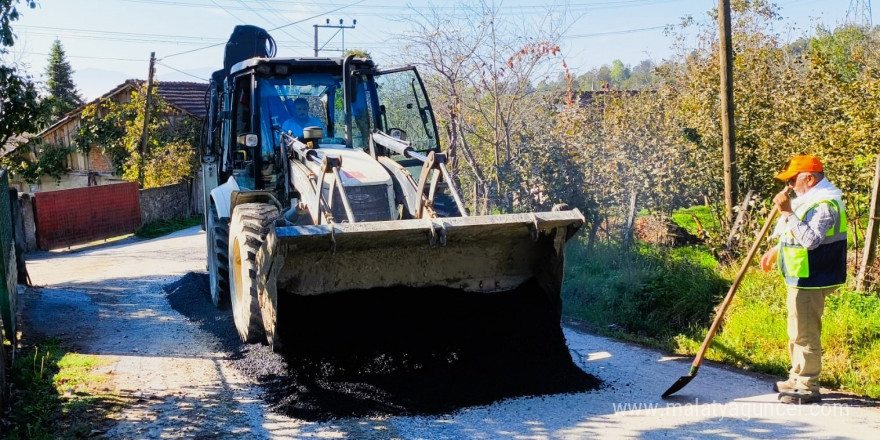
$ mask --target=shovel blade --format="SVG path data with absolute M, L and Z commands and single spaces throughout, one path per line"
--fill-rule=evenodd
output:
M 675 393 L 685 387 L 695 376 L 691 375 L 682 376 L 668 389 L 663 393 L 661 397 L 665 398 Z

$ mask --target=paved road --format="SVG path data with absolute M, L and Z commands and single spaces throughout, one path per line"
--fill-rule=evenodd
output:
M 792 406 L 778 403 L 770 388 L 774 379 L 704 364 L 698 377 L 669 401 L 658 396 L 688 369 L 690 359 L 671 358 L 658 352 L 577 331 L 574 326 L 566 326 L 565 335 L 575 364 L 604 381 L 605 387 L 588 393 L 519 398 L 430 417 L 380 417 L 336 420 L 325 423 L 306 422 L 271 413 L 259 398 L 260 389 L 232 367 L 213 339 L 169 307 L 162 287 L 190 272 L 204 271 L 204 233 L 194 228 L 149 241 L 127 239 L 114 244 L 73 252 L 31 254 L 27 265 L 36 288 L 28 289 L 23 297 L 25 331 L 60 338 L 80 352 L 106 357 L 114 362 L 103 370 L 119 392 L 139 397 L 106 434 L 107 438 L 244 438 L 267 439 L 306 438 L 369 439 L 581 439 L 604 438 L 751 438 L 880 439 L 880 411 L 876 402 L 826 389 L 823 405 Z

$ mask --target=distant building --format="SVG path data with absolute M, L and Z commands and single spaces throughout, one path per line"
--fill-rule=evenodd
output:
M 68 157 L 69 172 L 59 181 L 49 176 L 44 176 L 41 182 L 31 185 L 18 181 L 10 183 L 18 187 L 20 191 L 29 192 L 75 188 L 122 182 L 121 177 L 113 173 L 111 160 L 102 153 L 99 145 L 93 145 L 87 155 L 74 151 Z M 119 103 L 129 102 L 131 95 L 144 81 L 131 79 L 124 82 L 98 98 L 72 111 L 37 135 L 43 143 L 71 147 L 79 129 L 82 113 L 86 106 L 109 100 Z M 206 116 L 205 95 L 208 88 L 208 83 L 182 82 L 158 82 L 157 93 L 176 111 L 172 116 L 172 126 L 175 118 L 195 118 L 202 121 Z M 33 151 L 33 156 L 38 156 L 41 152 Z

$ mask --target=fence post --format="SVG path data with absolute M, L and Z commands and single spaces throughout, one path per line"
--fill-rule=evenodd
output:
M 867 269 L 873 262 L 876 255 L 876 245 L 878 237 L 878 226 L 877 220 L 880 215 L 878 203 L 878 198 L 880 198 L 880 155 L 876 160 L 872 195 L 869 213 L 869 220 L 866 233 L 862 259 L 856 282 L 856 290 L 861 292 L 864 291 L 864 285 Z
M 8 188 L 8 176 L 5 169 L 0 169 L 0 315 L 2 315 L 2 330 L 5 335 L 5 339 L 10 341 L 14 346 L 17 341 L 16 328 L 17 282 L 17 269 L 15 248 L 13 235 L 11 205 Z
M 626 222 L 624 228 L 623 244 L 625 248 L 629 248 L 631 244 L 636 214 L 637 191 L 633 188 L 630 195 L 629 210 Z
M 735 221 L 732 225 L 726 245 L 727 252 L 732 252 L 734 247 L 738 241 L 738 234 L 744 223 L 749 208 L 749 204 L 753 196 L 754 191 L 750 189 L 748 192 L 741 205 Z

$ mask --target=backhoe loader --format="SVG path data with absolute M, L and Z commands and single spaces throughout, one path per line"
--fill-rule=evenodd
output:
M 374 292 L 383 288 L 404 289 L 417 296 L 419 289 L 450 288 L 476 295 L 511 291 L 527 283 L 559 322 L 565 243 L 585 221 L 578 210 L 471 216 L 457 191 L 440 148 L 436 121 L 423 83 L 414 66 L 380 71 L 372 60 L 350 56 L 342 58 L 275 58 L 274 42 L 266 31 L 252 26 L 237 26 L 226 46 L 225 68 L 213 73 L 208 95 L 208 119 L 202 161 L 211 298 L 216 306 L 231 306 L 238 335 L 246 342 L 266 342 L 280 350 L 285 319 L 283 304 L 294 296 L 329 295 L 352 291 Z M 284 129 L 294 115 L 293 103 L 306 101 L 310 114 L 321 123 L 296 132 Z

